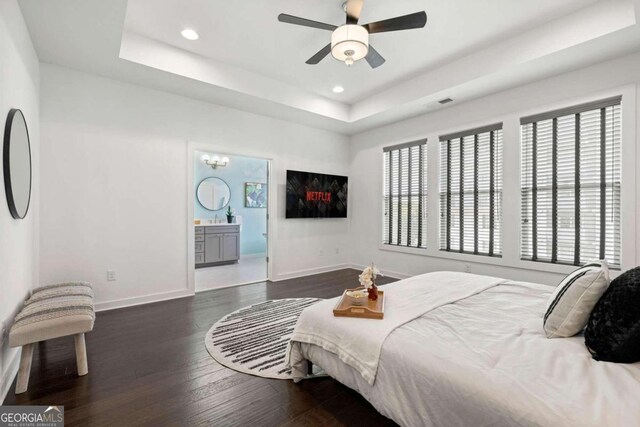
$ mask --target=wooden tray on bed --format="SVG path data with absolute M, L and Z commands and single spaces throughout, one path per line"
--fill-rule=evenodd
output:
M 352 291 L 356 289 L 348 289 L 344 291 L 342 296 L 338 303 L 333 310 L 334 316 L 341 317 L 351 317 L 360 318 L 377 319 L 379 320 L 384 318 L 384 291 L 378 291 L 378 299 L 375 301 L 367 300 L 367 304 L 360 306 L 355 306 L 350 304 L 345 297 L 347 291 Z

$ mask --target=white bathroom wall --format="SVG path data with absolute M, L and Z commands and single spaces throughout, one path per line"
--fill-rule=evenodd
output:
M 98 307 L 102 309 L 188 295 L 193 291 L 187 285 L 188 271 L 194 268 L 187 263 L 188 246 L 188 188 L 192 188 L 193 176 L 188 177 L 188 143 L 224 153 L 273 159 L 271 174 L 279 195 L 285 190 L 285 170 L 290 168 L 346 175 L 349 170 L 349 139 L 344 136 L 107 79 L 51 65 L 41 64 L 42 197 L 40 270 L 42 283 L 79 279 L 94 282 Z M 348 220 L 284 220 L 284 197 L 277 197 L 270 230 L 272 249 L 272 279 L 276 280 L 345 266 L 348 261 L 343 250 L 348 244 Z M 116 270 L 117 281 L 107 282 L 107 269 Z
M 638 121 L 637 86 L 640 81 L 640 54 L 634 54 L 479 99 L 372 130 L 352 137 L 350 179 L 351 204 L 350 259 L 356 267 L 375 261 L 383 270 L 400 277 L 438 270 L 468 271 L 475 273 L 550 284 L 556 284 L 571 267 L 520 261 L 520 136 L 519 117 L 615 95 L 623 95 L 623 115 L 622 268 L 626 269 L 638 265 L 638 238 L 636 230 L 640 230 L 640 216 L 636 214 L 640 198 L 636 197 L 640 166 L 636 125 Z M 503 165 L 504 176 L 503 213 L 503 239 L 504 251 L 502 259 L 442 252 L 438 250 L 439 197 L 438 192 L 439 158 L 439 135 L 497 122 L 504 122 Z M 382 147 L 424 138 L 428 138 L 428 250 L 410 250 L 382 245 Z
M 19 7 L 15 0 L 0 0 L 0 123 L 3 130 L 8 112 L 13 108 L 21 109 L 26 119 L 30 135 L 33 165 L 32 186 L 32 197 L 29 212 L 24 220 L 16 220 L 12 218 L 6 204 L 4 184 L 4 180 L 0 179 L 0 326 L 4 326 L 7 335 L 14 316 L 21 306 L 30 289 L 38 282 L 38 213 L 39 175 L 38 171 L 39 153 L 39 63 Z M 19 350 L 8 348 L 6 337 L 0 336 L 0 403 L 2 401 L 17 369 Z

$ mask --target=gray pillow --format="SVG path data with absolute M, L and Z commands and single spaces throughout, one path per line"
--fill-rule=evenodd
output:
M 609 287 L 609 273 L 606 261 L 591 262 L 570 274 L 561 281 L 551 296 L 547 304 L 544 319 L 544 330 L 548 338 L 569 337 L 576 335 L 584 329 L 588 322 L 590 314 L 600 298 Z

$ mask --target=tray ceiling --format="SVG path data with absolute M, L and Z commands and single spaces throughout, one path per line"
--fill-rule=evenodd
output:
M 455 103 L 602 60 L 640 48 L 640 35 L 636 23 L 638 0 L 459 0 L 453 1 L 419 0 L 388 1 L 366 0 L 360 22 L 364 23 L 423 10 L 427 11 L 428 21 L 424 29 L 370 35 L 370 42 L 388 61 L 382 66 L 373 70 L 362 60 L 349 69 L 329 56 L 313 67 L 304 61 L 329 42 L 331 32 L 279 23 L 276 18 L 281 12 L 338 25 L 345 22 L 340 0 L 259 0 L 248 2 L 224 2 L 216 0 L 61 0 L 52 1 L 21 0 L 21 6 L 41 60 L 243 109 L 346 133 L 353 133 L 440 107 L 436 100 L 451 96 Z M 187 41 L 179 34 L 184 27 L 196 30 L 201 38 L 195 41 Z M 334 85 L 344 86 L 345 91 L 339 95 L 332 92 Z

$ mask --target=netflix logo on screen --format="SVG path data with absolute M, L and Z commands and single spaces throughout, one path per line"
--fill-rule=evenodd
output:
M 286 218 L 347 218 L 348 177 L 307 172 L 288 170 L 286 186 Z
M 313 201 L 317 200 L 321 201 L 325 203 L 329 203 L 331 200 L 331 194 L 332 193 L 328 192 L 307 191 L 307 195 L 306 200 L 309 201 Z

